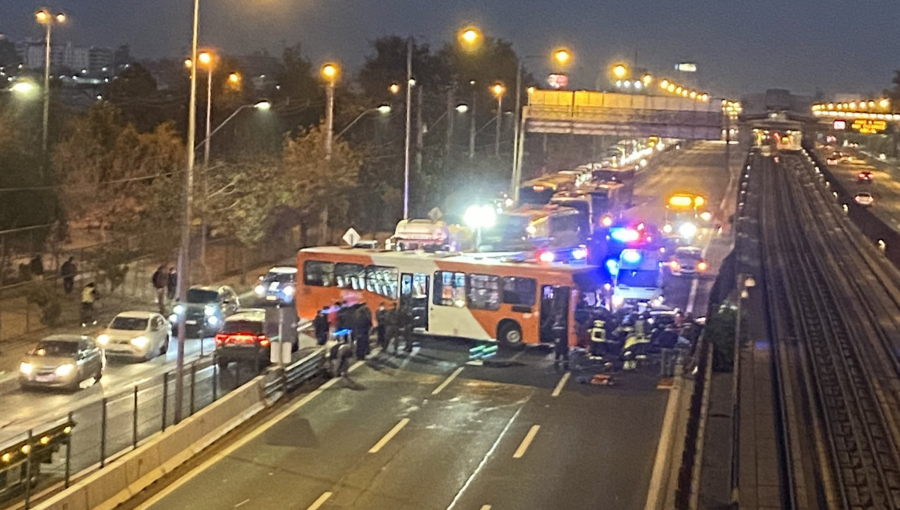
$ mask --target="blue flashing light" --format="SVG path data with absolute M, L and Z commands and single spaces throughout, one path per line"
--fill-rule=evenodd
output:
M 626 243 L 630 243 L 638 241 L 640 237 L 639 231 L 629 228 L 614 228 L 610 230 L 610 236 L 615 240 L 619 242 Z
M 640 251 L 631 249 L 623 250 L 621 255 L 623 261 L 633 264 L 636 264 L 640 262 L 642 257 Z
M 610 259 L 605 262 L 605 265 L 607 269 L 611 276 L 616 276 L 618 272 L 618 263 L 615 259 Z

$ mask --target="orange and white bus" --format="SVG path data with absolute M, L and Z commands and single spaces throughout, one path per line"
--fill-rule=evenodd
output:
M 553 324 L 558 318 L 568 332 L 569 345 L 586 344 L 586 327 L 576 323 L 576 316 L 584 323 L 591 307 L 598 307 L 606 292 L 597 267 L 508 261 L 473 254 L 404 252 L 381 251 L 356 248 L 319 247 L 300 250 L 297 257 L 298 276 L 295 301 L 300 319 L 312 319 L 319 310 L 339 302 L 357 303 L 364 302 L 374 311 L 381 303 L 412 309 L 414 332 L 429 335 L 498 342 L 507 347 L 553 342 Z

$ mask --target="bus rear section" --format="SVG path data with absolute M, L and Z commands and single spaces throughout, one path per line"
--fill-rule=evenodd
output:
M 612 301 L 613 308 L 617 309 L 624 306 L 646 304 L 650 306 L 658 306 L 662 304 L 662 289 L 663 277 L 659 252 L 655 250 L 629 249 L 622 250 L 619 260 L 618 267 L 614 282 Z
M 466 255 L 446 255 L 324 247 L 300 250 L 297 260 L 299 273 L 297 299 L 298 317 L 311 320 L 318 311 L 345 302 L 349 304 L 364 302 L 374 311 L 381 303 L 410 311 L 415 332 L 440 337 L 453 337 L 481 341 L 498 341 L 508 348 L 519 348 L 529 344 L 553 343 L 553 325 L 559 321 L 568 333 L 568 343 L 574 345 L 585 341 L 583 328 L 576 327 L 575 312 L 585 302 L 598 303 L 603 290 L 601 281 L 596 276 L 597 268 L 556 264 L 512 263 Z

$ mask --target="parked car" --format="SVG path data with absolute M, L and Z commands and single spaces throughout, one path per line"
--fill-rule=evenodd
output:
M 105 355 L 101 349 L 90 336 L 70 334 L 59 334 L 43 338 L 33 350 L 29 352 L 19 365 L 19 382 L 22 389 L 35 388 L 60 388 L 77 391 L 85 380 L 93 379 L 96 383 L 100 381 L 106 364 Z
M 139 311 L 131 311 L 118 314 L 96 339 L 108 356 L 123 356 L 145 360 L 150 359 L 158 355 L 163 355 L 167 352 L 171 336 L 171 326 L 160 313 Z
M 215 355 L 218 366 L 223 369 L 231 362 L 245 361 L 254 363 L 258 366 L 263 366 L 269 363 L 270 357 L 271 340 L 265 333 L 265 321 L 266 313 L 264 309 L 246 309 L 225 319 L 222 329 L 215 337 L 216 348 Z
M 193 286 L 188 290 L 185 302 L 176 304 L 170 320 L 173 325 L 177 324 L 177 319 L 183 315 L 185 319 L 186 333 L 187 338 L 204 338 L 215 335 L 221 328 L 225 318 L 238 312 L 240 305 L 238 296 L 232 288 L 228 286 L 213 287 L 207 286 Z
M 259 277 L 259 283 L 255 286 L 254 291 L 257 297 L 267 303 L 284 304 L 293 303 L 296 286 L 297 268 L 293 267 L 274 267 L 265 275 Z

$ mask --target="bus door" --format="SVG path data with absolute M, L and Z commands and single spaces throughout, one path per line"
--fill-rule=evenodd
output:
M 553 330 L 554 323 L 558 318 L 563 322 L 561 323 L 568 337 L 569 325 L 569 306 L 571 295 L 571 288 L 567 286 L 545 285 L 541 287 L 540 318 L 540 341 L 543 343 L 554 343 Z
M 421 273 L 403 273 L 401 276 L 401 282 L 400 305 L 401 309 L 408 307 L 411 311 L 412 317 L 412 326 L 414 330 L 419 329 L 424 331 L 428 331 L 428 322 L 429 284 L 430 279 L 429 275 Z

